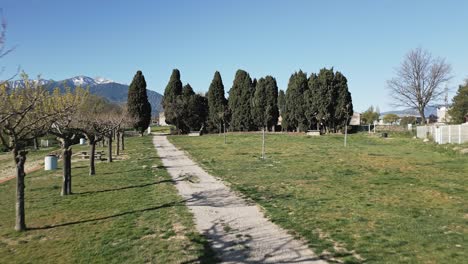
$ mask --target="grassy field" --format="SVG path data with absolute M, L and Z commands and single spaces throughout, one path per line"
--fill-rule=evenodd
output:
M 170 133 L 171 127 L 173 126 L 164 126 L 155 125 L 151 126 L 151 131 L 154 133 Z
M 73 195 L 66 197 L 60 197 L 61 169 L 53 172 L 38 171 L 27 175 L 26 188 L 26 216 L 28 231 L 21 233 L 14 232 L 15 179 L 0 185 L 0 263 L 182 263 L 212 262 L 214 259 L 205 239 L 195 231 L 191 214 L 185 206 L 171 182 L 168 174 L 162 167 L 151 141 L 151 137 L 136 137 L 127 139 L 124 159 L 115 161 L 111 164 L 103 162 L 97 163 L 97 176 L 88 176 L 88 161 L 73 161 Z M 85 147 L 81 146 L 73 148 L 75 152 Z
M 52 152 L 56 152 L 60 147 L 51 147 L 49 148 L 42 148 L 38 150 L 28 150 L 26 170 L 40 166 L 44 165 L 44 157 L 48 154 Z M 9 177 L 15 174 L 15 165 L 12 154 L 9 152 L 0 153 L 0 179 Z
M 438 146 L 402 136 L 385 139 L 361 134 L 350 135 L 347 148 L 343 148 L 343 139 L 341 135 L 314 137 L 281 134 L 267 135 L 267 160 L 260 160 L 261 134 L 228 134 L 228 144 L 223 145 L 223 137 L 212 135 L 199 137 L 171 136 L 170 140 L 188 153 L 211 173 L 227 181 L 234 188 L 259 204 L 272 220 L 299 237 L 305 238 L 316 252 L 325 256 L 333 256 L 349 263 L 360 262 L 359 257 L 364 258 L 366 263 L 465 263 L 468 258 L 468 155 L 463 156 L 452 150 L 453 146 Z

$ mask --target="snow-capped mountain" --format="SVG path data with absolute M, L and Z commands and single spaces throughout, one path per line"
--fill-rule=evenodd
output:
M 91 78 L 86 76 L 81 75 L 68 79 L 72 81 L 75 86 L 90 86 L 107 83 L 113 83 L 113 81 L 102 77 Z
M 128 91 L 128 85 L 117 83 L 111 80 L 101 77 L 92 78 L 86 76 L 80 75 L 71 78 L 59 81 L 41 79 L 39 80 L 31 80 L 31 82 L 39 82 L 40 85 L 44 85 L 47 89 L 52 90 L 58 87 L 62 92 L 67 88 L 73 89 L 79 86 L 89 89 L 90 93 L 101 96 L 112 102 L 122 103 L 127 101 Z M 162 111 L 162 95 L 154 91 L 148 89 L 147 91 L 148 99 L 151 105 L 152 111 L 152 115 L 155 115 L 161 111 Z M 9 85 L 13 88 L 17 88 L 24 87 L 24 80 L 9 81 Z
M 107 79 L 103 77 L 95 77 L 94 80 L 96 83 L 97 84 L 111 83 L 115 82 L 114 81 Z

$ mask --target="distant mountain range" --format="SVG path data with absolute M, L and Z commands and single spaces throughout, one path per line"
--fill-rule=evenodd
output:
M 395 114 L 402 117 L 405 116 L 420 116 L 419 112 L 418 111 L 414 109 L 408 108 L 409 109 L 397 110 L 382 112 L 379 114 L 382 116 L 388 114 Z M 437 116 L 437 108 L 441 106 L 427 106 L 425 110 L 425 116 L 428 117 L 431 115 L 433 115 Z
M 68 87 L 73 90 L 75 88 L 79 86 L 85 88 L 89 88 L 90 93 L 103 97 L 112 102 L 123 103 L 127 101 L 128 89 L 128 85 L 119 83 L 100 77 L 93 78 L 82 75 L 59 81 L 41 79 L 39 80 L 34 80 L 34 82 L 38 82 L 50 90 L 58 88 L 63 92 Z M 162 111 L 162 105 L 161 105 L 163 96 L 157 92 L 147 89 L 148 99 L 152 108 L 152 114 L 153 116 Z M 24 80 L 17 80 L 9 82 L 12 87 L 20 87 L 24 86 Z

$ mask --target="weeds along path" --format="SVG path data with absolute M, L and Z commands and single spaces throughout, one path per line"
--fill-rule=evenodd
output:
M 172 177 L 180 194 L 186 201 L 187 205 L 195 216 L 195 220 L 198 231 L 208 238 L 214 251 L 223 263 L 327 263 L 320 259 L 301 241 L 296 240 L 284 230 L 275 225 L 267 219 L 256 205 L 250 204 L 233 192 L 221 181 L 210 175 L 167 140 L 166 136 L 158 135 L 152 139 L 165 168 Z

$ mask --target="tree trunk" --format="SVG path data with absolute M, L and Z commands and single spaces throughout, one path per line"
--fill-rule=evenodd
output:
M 66 139 L 62 139 L 63 145 L 63 149 L 62 154 L 63 152 L 63 178 L 61 194 L 62 196 L 71 194 L 71 157 L 72 155 L 71 144 L 70 140 Z
M 422 125 L 426 125 L 427 120 L 426 119 L 424 111 L 424 107 L 421 111 L 421 109 L 418 109 L 418 113 L 419 112 L 422 119 Z
M 121 150 L 125 150 L 124 145 L 124 131 L 122 131 L 121 136 Z
M 112 157 L 112 132 L 108 137 L 108 156 L 109 156 L 107 161 L 108 163 L 113 162 Z
M 38 140 L 36 136 L 33 140 L 34 148 L 34 150 L 38 150 L 39 148 Z
M 119 156 L 120 154 L 120 133 L 118 130 L 116 133 L 115 139 L 116 137 L 116 156 Z
M 91 144 L 90 153 L 90 166 L 89 175 L 95 175 L 95 154 L 96 144 L 95 140 L 90 141 L 90 146 Z
M 26 156 L 27 152 L 23 151 L 13 150 L 16 167 L 16 176 L 17 180 L 16 199 L 16 216 L 15 231 L 26 231 L 25 216 L 25 195 L 24 191 L 25 187 L 24 179 L 25 179 L 24 165 L 26 161 Z
M 72 172 L 71 174 L 72 166 L 71 162 L 72 154 L 72 148 L 70 145 L 68 152 L 68 174 L 67 172 L 68 177 L 67 186 L 67 190 L 68 194 L 72 194 Z

